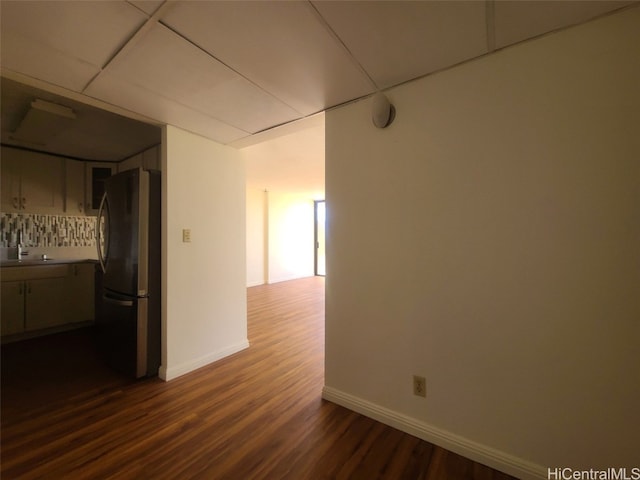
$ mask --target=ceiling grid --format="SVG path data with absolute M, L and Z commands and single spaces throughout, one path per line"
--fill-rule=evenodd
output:
M 106 2 L 0 2 L 2 77 L 29 78 L 56 91 L 68 90 L 71 98 L 80 95 L 93 104 L 101 102 L 120 111 L 152 119 L 159 124 L 168 123 L 224 144 L 233 144 L 275 127 L 304 119 L 319 112 L 456 65 L 510 45 L 609 14 L 623 8 L 638 8 L 638 1 L 598 0 L 564 2 L 519 0 L 451 1 L 291 1 L 287 2 L 122 0 Z M 14 116 L 25 114 L 6 110 L 3 90 L 3 124 L 16 124 Z M 3 143 L 9 142 L 8 133 L 3 130 Z

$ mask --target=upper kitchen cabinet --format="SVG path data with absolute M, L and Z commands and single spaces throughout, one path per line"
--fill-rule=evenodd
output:
M 97 215 L 104 192 L 104 184 L 105 180 L 117 172 L 117 164 L 105 162 L 87 162 L 85 165 L 85 179 L 86 183 L 85 188 L 85 202 L 86 206 L 85 210 L 87 215 Z
M 3 212 L 47 214 L 56 214 L 64 212 L 64 160 L 60 157 L 18 149 L 8 148 L 2 148 L 2 161 L 1 165 L 2 181 L 2 202 L 1 207 Z
M 142 168 L 146 170 L 161 170 L 160 153 L 160 145 L 148 149 L 143 152 L 128 158 L 122 161 L 118 164 L 118 171 L 120 172 L 136 168 Z
M 160 149 L 159 145 L 146 150 L 143 154 L 143 168 L 150 170 L 156 170 L 161 171 Z
M 85 214 L 85 167 L 84 162 L 70 159 L 65 159 L 66 178 L 65 193 L 65 213 L 69 215 L 81 216 Z
M 140 154 L 135 155 L 124 160 L 118 163 L 118 172 L 122 172 L 143 166 L 143 153 L 138 153 Z
M 1 208 L 3 212 L 13 212 L 20 211 L 20 172 L 18 160 L 7 154 L 7 149 L 2 148 L 2 156 L 0 164 L 1 170 Z

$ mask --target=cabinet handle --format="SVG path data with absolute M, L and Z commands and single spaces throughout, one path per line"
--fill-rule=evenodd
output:
M 22 207 L 23 209 L 26 208 L 26 202 L 27 204 L 26 197 L 22 197 Z
M 27 283 L 28 287 L 27 292 L 29 294 L 31 294 L 32 290 L 31 287 L 31 283 L 29 282 Z
M 13 206 L 15 209 L 19 209 L 20 205 L 19 206 L 19 201 L 18 197 L 13 197 Z

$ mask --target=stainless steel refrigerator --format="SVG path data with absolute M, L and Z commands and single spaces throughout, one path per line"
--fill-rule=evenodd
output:
M 96 320 L 98 341 L 108 362 L 113 368 L 137 378 L 157 375 L 161 360 L 161 228 L 160 173 L 137 168 L 117 174 L 105 180 L 105 191 L 100 207 L 97 225 L 98 255 L 103 273 Z

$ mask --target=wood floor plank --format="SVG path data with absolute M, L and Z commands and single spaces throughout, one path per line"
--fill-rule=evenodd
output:
M 250 348 L 167 383 L 154 379 L 133 382 L 116 376 L 92 356 L 90 373 L 86 368 L 60 372 L 54 359 L 65 354 L 65 365 L 81 364 L 83 357 L 73 358 L 74 351 L 91 356 L 91 332 L 60 335 L 2 349 L 2 452 L 0 472 L 3 479 L 212 479 L 373 480 L 430 480 L 443 479 L 502 480 L 512 478 L 322 399 L 324 351 L 324 277 L 312 278 L 248 288 L 248 329 Z M 35 381 L 24 381 L 27 374 Z

